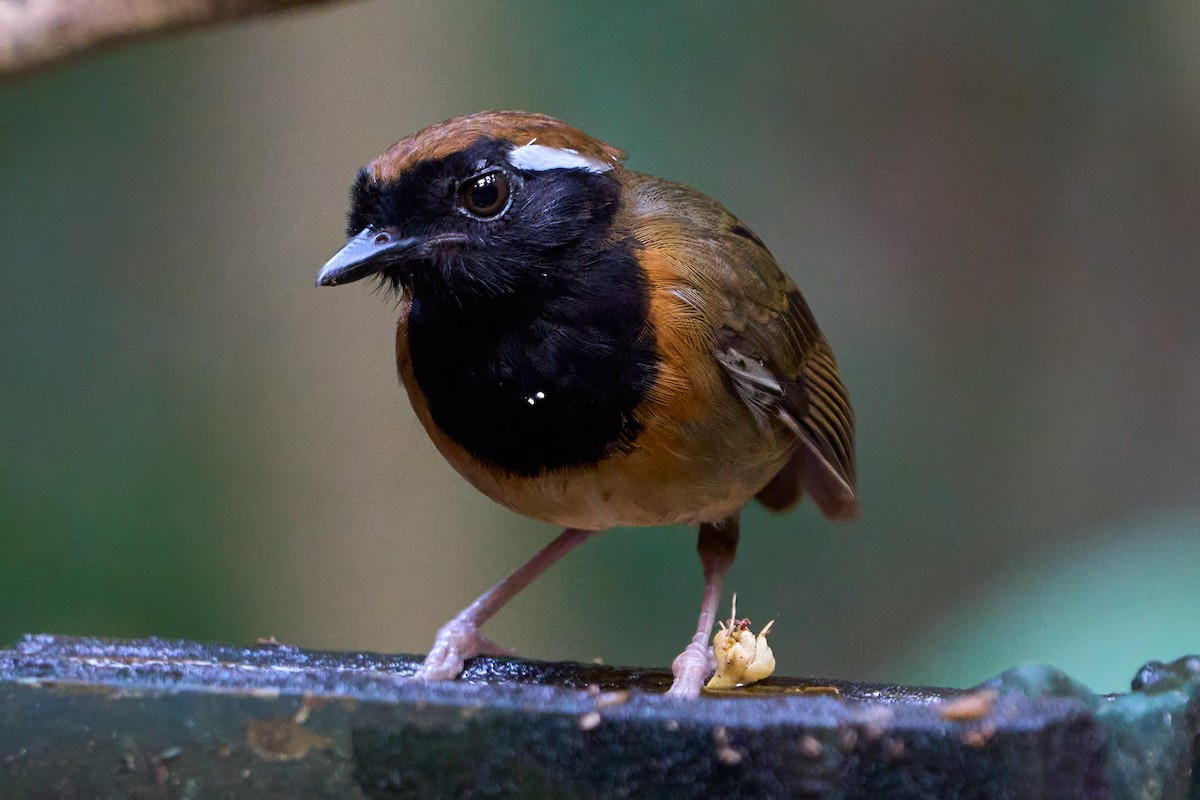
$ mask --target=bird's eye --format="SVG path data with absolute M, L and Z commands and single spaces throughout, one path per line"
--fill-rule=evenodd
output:
M 463 208 L 471 215 L 484 220 L 496 219 L 507 209 L 510 197 L 510 188 L 507 178 L 503 172 L 496 170 L 477 176 L 466 181 L 459 190 Z

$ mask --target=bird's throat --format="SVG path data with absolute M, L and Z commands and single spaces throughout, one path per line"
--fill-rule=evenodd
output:
M 448 436 L 484 464 L 521 476 L 592 464 L 630 445 L 640 428 L 637 411 L 656 379 L 658 362 L 652 326 L 647 322 L 648 290 L 628 249 L 616 248 L 608 256 L 577 271 L 577 282 L 559 282 L 548 296 L 529 292 L 461 304 L 439 295 L 413 297 L 407 320 L 407 346 L 416 382 L 427 401 L 432 419 Z

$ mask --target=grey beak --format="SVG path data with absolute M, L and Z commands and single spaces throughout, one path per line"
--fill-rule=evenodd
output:
M 381 271 L 389 262 L 402 258 L 401 254 L 422 244 L 427 240 L 421 237 L 401 237 L 386 229 L 368 227 L 361 231 L 347 242 L 320 270 L 316 282 L 318 286 L 334 286 L 352 282 Z

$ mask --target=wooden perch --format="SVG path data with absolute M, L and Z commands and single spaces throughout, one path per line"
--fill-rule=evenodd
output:
M 311 5 L 326 4 L 333 0 L 0 0 L 0 77 L 17 76 L 53 65 L 115 43 Z
M 0 795 L 18 797 L 214 797 L 231 798 L 616 797 L 1071 798 L 1200 798 L 1196 766 L 1200 717 L 1200 657 L 1141 669 L 1129 694 L 1099 698 L 1050 667 L 1021 667 L 968 691 L 770 678 L 759 689 L 707 695 L 690 703 L 662 695 L 672 676 L 665 672 L 487 658 L 472 660 L 462 680 L 431 685 L 403 679 L 421 663 L 419 657 L 317 652 L 276 645 L 242 648 L 153 640 L 129 642 L 32 636 L 0 655 Z

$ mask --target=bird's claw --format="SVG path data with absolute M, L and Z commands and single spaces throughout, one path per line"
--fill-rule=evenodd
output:
M 675 658 L 672 664 L 673 682 L 667 693 L 669 696 L 687 699 L 693 699 L 698 697 L 705 680 L 716 668 L 715 657 L 708 645 L 706 633 L 699 633 L 681 654 Z
M 422 665 L 412 677 L 417 680 L 428 681 L 450 680 L 459 676 L 463 670 L 466 660 L 479 655 L 500 656 L 516 656 L 516 651 L 493 642 L 479 632 L 477 625 L 456 618 L 439 629 L 435 641 Z

